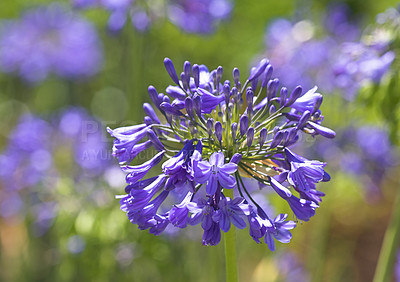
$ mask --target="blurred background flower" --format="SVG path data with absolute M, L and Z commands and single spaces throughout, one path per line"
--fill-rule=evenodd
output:
M 85 77 L 91 76 L 98 72 L 102 64 L 102 56 L 101 45 L 95 29 L 90 23 L 71 11 L 66 7 L 59 4 L 53 4 L 46 7 L 44 6 L 25 12 L 19 20 L 11 20 L 3 23 L 0 32 L 0 67 L 3 72 L 14 72 L 30 82 L 36 82 L 45 79 L 48 75 L 52 73 L 61 77 L 71 79 L 81 79 Z

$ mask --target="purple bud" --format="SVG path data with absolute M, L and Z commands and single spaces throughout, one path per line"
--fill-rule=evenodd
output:
M 144 118 L 144 122 L 147 126 L 153 124 L 153 120 L 148 116 L 145 116 Z
M 218 120 L 215 124 L 215 133 L 216 137 L 221 144 L 222 138 L 222 125 Z
M 188 96 L 185 100 L 185 107 L 186 111 L 190 118 L 194 119 L 193 106 L 193 100 L 189 97 Z
M 253 143 L 254 133 L 254 128 L 252 127 L 250 127 L 247 132 L 247 146 L 250 147 L 251 147 L 252 143 Z
M 314 109 L 313 107 L 313 112 L 311 113 L 314 113 L 318 111 L 321 104 L 322 104 L 323 100 L 323 96 L 321 95 L 322 96 L 318 96 L 315 102 Z
M 163 144 L 160 141 L 155 133 L 152 129 L 148 129 L 147 132 L 147 136 L 152 143 L 155 148 L 160 151 L 163 151 L 165 149 Z
M 288 130 L 287 136 L 285 139 L 284 145 L 286 146 L 290 146 L 297 142 L 298 138 L 299 138 L 297 133 L 297 129 L 296 128 L 292 128 Z
M 188 79 L 191 79 L 189 78 L 191 77 L 187 78 L 184 72 L 182 72 L 180 76 L 183 88 L 186 89 L 188 89 L 189 84 L 188 83 Z
M 232 123 L 231 127 L 232 139 L 235 140 L 236 140 L 237 127 L 238 127 L 236 122 L 235 122 L 233 123 Z
M 289 107 L 301 96 L 302 92 L 302 88 L 301 86 L 297 86 L 292 92 L 285 106 L 288 107 Z
M 326 127 L 320 125 L 316 123 L 309 121 L 308 124 L 319 134 L 327 138 L 333 139 L 336 135 L 336 133 L 332 130 Z
M 202 142 L 203 141 L 199 140 L 196 146 L 196 150 L 200 152 L 201 155 L 203 148 Z
M 240 161 L 242 157 L 242 155 L 238 153 L 235 153 L 232 157 L 230 161 L 232 163 L 236 163 L 237 165 Z
M 327 182 L 331 180 L 331 176 L 326 172 L 325 171 L 323 177 L 322 182 Z
M 261 87 L 264 88 L 266 87 L 268 82 L 271 78 L 273 71 L 273 67 L 270 65 L 268 65 L 265 70 L 262 82 Z
M 164 100 L 165 95 L 163 93 L 159 93 L 158 96 L 158 107 Z
M 265 58 L 263 59 L 262 59 L 258 65 L 247 80 L 251 81 L 258 78 L 264 71 L 269 63 L 269 61 Z
M 183 116 L 183 113 L 174 108 L 170 103 L 164 102 L 160 104 L 160 106 L 162 110 L 164 110 L 166 113 L 177 116 Z
M 228 84 L 224 83 L 223 88 L 223 92 L 225 96 L 226 102 L 230 101 L 229 100 L 230 94 L 230 88 Z
M 272 149 L 278 146 L 281 142 L 284 136 L 283 136 L 284 134 L 280 131 L 276 133 L 274 137 L 272 142 L 271 143 L 270 148 Z
M 252 112 L 253 108 L 253 103 L 254 93 L 251 88 L 248 88 L 246 92 L 247 108 L 248 106 L 249 112 Z
M 233 70 L 233 78 L 236 86 L 238 84 L 240 77 L 240 73 L 239 69 L 235 67 Z
M 260 148 L 263 146 L 266 140 L 267 136 L 267 130 L 266 128 L 262 128 L 260 132 L 259 140 Z
M 179 80 L 175 70 L 174 66 L 172 62 L 169 58 L 165 58 L 164 60 L 164 64 L 167 71 L 171 78 L 175 83 L 179 85 Z
M 184 100 L 186 97 L 186 93 L 180 87 L 176 86 L 171 86 L 171 85 L 166 88 L 166 93 L 172 97 L 177 99 Z
M 222 66 L 218 66 L 216 74 L 216 78 L 218 83 L 221 81 L 223 73 L 223 68 Z
M 187 84 L 189 84 L 189 82 L 191 75 L 191 63 L 189 61 L 185 61 L 183 67 L 184 72 Z
M 197 94 L 196 94 L 193 99 L 193 103 L 194 109 L 196 113 L 199 118 L 201 117 L 201 97 Z
M 154 105 L 158 108 L 160 103 L 159 104 L 158 94 L 154 86 L 150 85 L 148 88 L 148 92 L 151 99 Z
M 246 133 L 248 126 L 248 117 L 246 115 L 242 115 L 239 122 L 239 130 L 241 135 L 244 136 L 245 132 Z
M 310 110 L 309 112 L 308 110 L 304 112 L 299 121 L 296 128 L 298 130 L 302 129 L 306 124 L 309 119 L 310 119 L 311 115 Z
M 234 101 L 234 103 L 237 103 L 238 99 L 238 91 L 236 87 L 232 87 L 231 91 L 230 96 L 233 97 Z
M 213 79 L 213 83 L 216 88 L 217 82 L 217 72 L 218 71 L 214 70 L 212 71 L 211 71 L 210 75 Z
M 210 136 L 211 136 L 213 131 L 214 125 L 214 120 L 211 118 L 209 118 L 206 123 L 207 131 L 209 135 Z
M 168 96 L 163 96 L 163 98 L 162 102 L 168 103 L 169 105 L 170 101 L 170 100 Z
M 288 91 L 286 87 L 282 87 L 280 93 L 280 107 L 283 107 L 285 105 L 287 97 Z
M 258 78 L 256 78 L 252 80 L 251 83 L 251 88 L 255 90 L 257 89 L 258 83 Z
M 268 83 L 267 89 L 267 93 L 268 101 L 272 101 L 270 100 L 275 97 L 279 86 L 279 79 L 275 78 L 276 79 L 273 79 L 271 84 Z
M 170 104 L 175 108 L 173 109 L 179 110 L 183 110 L 185 107 L 185 102 L 181 100 L 177 99 L 176 99 Z
M 144 103 L 143 106 L 144 111 L 146 114 L 147 115 L 154 121 L 159 124 L 160 124 L 160 121 L 154 110 L 150 104 L 148 103 Z
M 193 65 L 192 73 L 193 71 L 193 76 L 196 88 L 199 87 L 199 76 L 200 70 L 198 65 L 196 64 Z
M 271 115 L 276 112 L 276 107 L 273 105 L 271 105 L 269 109 L 269 115 Z

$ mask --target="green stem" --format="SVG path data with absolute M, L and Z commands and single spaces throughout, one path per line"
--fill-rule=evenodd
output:
M 226 281 L 229 282 L 237 282 L 238 280 L 237 262 L 236 253 L 236 240 L 235 227 L 231 226 L 230 230 L 226 233 L 224 235 L 225 256 L 226 274 Z M 231 197 L 229 198 L 233 199 L 233 189 L 224 189 L 224 193 L 226 197 Z
M 391 219 L 387 228 L 385 234 L 379 257 L 377 266 L 373 282 L 383 282 L 390 281 L 393 274 L 393 266 L 396 258 L 396 254 L 398 250 L 400 238 L 400 186 L 398 192 L 393 208 L 393 213 Z

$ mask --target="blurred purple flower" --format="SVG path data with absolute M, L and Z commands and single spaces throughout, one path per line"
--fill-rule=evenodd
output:
M 378 83 L 387 72 L 394 59 L 394 53 L 387 50 L 388 42 L 384 41 L 367 44 L 359 35 L 359 28 L 353 23 L 349 21 L 349 9 L 344 5 L 338 5 L 329 9 L 324 23 L 326 36 L 316 37 L 316 25 L 308 20 L 304 20 L 293 24 L 289 20 L 279 19 L 272 23 L 268 29 L 266 37 L 266 52 L 275 68 L 282 82 L 290 88 L 294 88 L 301 83 L 306 88 L 310 88 L 318 83 L 324 92 L 330 92 L 339 91 L 346 100 L 353 100 L 358 90 L 368 82 Z
M 73 5 L 78 8 L 83 8 L 100 7 L 110 12 L 110 16 L 108 22 L 108 27 L 111 32 L 118 32 L 123 28 L 129 17 L 132 24 L 137 30 L 142 32 L 146 31 L 155 20 L 162 17 L 165 13 L 170 21 L 184 31 L 189 33 L 206 34 L 214 32 L 217 25 L 220 21 L 228 18 L 232 9 L 232 3 L 228 0 L 173 0 L 165 7 L 155 3 L 150 4 L 145 2 L 139 3 L 133 0 L 71 0 Z M 166 7 L 168 11 L 163 11 Z
M 68 179 L 76 184 L 86 185 L 81 182 L 88 178 L 92 184 L 98 183 L 99 175 L 106 172 L 112 165 L 111 156 L 101 123 L 91 116 L 83 108 L 69 108 L 58 114 L 54 115 L 48 122 L 43 119 L 33 115 L 23 115 L 9 135 L 8 144 L 0 155 L 0 202 L 0 216 L 7 218 L 29 215 L 33 221 L 32 231 L 35 236 L 42 236 L 51 227 L 58 212 L 60 203 L 55 187 L 60 179 Z
M 44 6 L 28 11 L 18 20 L 4 22 L 0 30 L 0 69 L 5 72 L 10 73 L 16 72 L 27 81 L 32 82 L 37 82 L 43 80 L 51 73 L 67 79 L 79 79 L 85 77 L 91 76 L 98 72 L 102 64 L 102 52 L 95 28 L 88 22 L 59 4 L 52 4 L 48 6 Z
M 228 18 L 232 9 L 232 4 L 227 0 L 173 0 L 169 6 L 168 15 L 172 23 L 176 25 L 186 32 L 191 33 L 208 34 L 214 32 L 216 24 L 221 20 Z
M 400 164 L 399 153 L 396 148 L 390 144 L 388 132 L 383 128 L 376 126 L 367 125 L 360 127 L 351 126 L 337 130 L 339 138 L 328 145 L 325 141 L 318 142 L 316 146 L 312 146 L 321 157 L 332 159 L 331 166 L 335 166 L 334 170 L 339 171 L 356 176 L 360 179 L 363 186 L 365 187 L 366 199 L 370 201 L 376 201 L 380 196 L 380 187 L 387 172 L 392 168 Z
M 289 252 L 285 252 L 277 257 L 277 261 L 276 265 L 278 266 L 279 270 L 279 276 L 283 281 L 290 282 L 306 282 L 311 281 L 309 274 L 302 263 L 300 259 L 293 253 Z

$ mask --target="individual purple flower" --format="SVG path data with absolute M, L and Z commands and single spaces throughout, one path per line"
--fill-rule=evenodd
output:
M 180 204 L 176 205 L 170 210 L 169 215 L 169 219 L 171 223 L 172 224 L 177 227 L 181 228 L 185 228 L 187 225 L 189 218 L 189 210 L 188 205 L 191 201 L 191 199 L 193 195 L 193 193 L 189 192 L 184 199 Z
M 315 112 L 314 109 L 316 104 L 318 103 L 318 100 L 322 100 L 322 95 L 314 92 L 317 90 L 317 87 L 314 87 L 295 100 L 295 102 L 290 106 L 294 109 L 300 112 L 310 111 L 311 112 Z M 315 110 L 319 110 L 317 109 L 319 108 L 315 109 Z
M 244 203 L 245 199 L 238 197 L 232 200 L 228 197 L 221 199 L 218 205 L 219 208 L 212 217 L 215 222 L 219 222 L 219 225 L 222 231 L 227 232 L 229 231 L 232 222 L 233 225 L 240 229 L 246 228 L 246 223 L 244 220 L 245 215 L 248 215 L 250 210 L 249 205 Z
M 290 164 L 290 171 L 288 175 L 288 179 L 289 183 L 296 187 L 300 191 L 306 192 L 312 189 L 315 189 L 315 184 L 321 181 L 323 181 L 325 173 L 324 168 L 327 164 L 317 161 L 310 161 L 292 152 L 287 148 L 285 150 L 286 157 Z
M 275 251 L 275 243 L 274 239 L 282 243 L 289 243 L 292 237 L 292 235 L 289 230 L 293 229 L 296 225 L 297 224 L 293 221 L 285 221 L 287 217 L 287 214 L 280 214 L 269 224 L 267 224 L 271 226 L 267 226 L 265 236 L 265 242 L 268 246 L 271 251 Z
M 205 230 L 207 230 L 211 228 L 214 221 L 213 220 L 213 216 L 215 211 L 211 204 L 210 200 L 206 200 L 202 198 L 203 199 L 200 199 L 196 202 L 192 202 L 189 204 L 187 206 L 189 210 L 192 214 L 190 217 L 189 222 L 192 225 L 196 225 L 200 223 L 201 223 L 201 227 Z
M 165 185 L 166 189 L 172 189 L 176 187 L 180 187 L 186 184 L 188 180 L 191 181 L 193 180 L 193 177 L 191 157 L 195 151 L 195 147 L 193 144 L 193 140 L 190 140 L 184 147 L 176 156 L 170 159 L 163 163 L 162 168 L 165 174 L 170 176 Z
M 232 175 L 237 169 L 237 164 L 233 163 L 229 163 L 225 164 L 223 152 L 216 153 L 211 154 L 209 161 L 200 161 L 194 171 L 195 180 L 199 183 L 203 184 L 207 182 L 206 190 L 207 194 L 211 195 L 215 194 L 219 184 L 224 188 L 231 189 L 235 186 L 235 180 Z
M 140 165 L 134 166 L 128 166 L 122 167 L 123 171 L 128 172 L 126 179 L 127 183 L 132 184 L 136 183 L 139 180 L 145 176 L 149 170 L 159 163 L 162 159 L 164 155 L 164 151 L 163 151 L 161 152 L 160 152 L 151 159 L 148 161 Z
M 224 96 L 220 95 L 218 96 L 212 94 L 206 90 L 204 89 L 199 88 L 198 91 L 201 95 L 201 99 L 202 105 L 201 109 L 202 113 L 210 113 L 221 103 L 225 100 Z
M 44 80 L 49 74 L 53 73 L 63 78 L 72 79 L 80 79 L 94 75 L 100 70 L 102 63 L 102 52 L 99 40 L 95 29 L 92 25 L 61 5 L 57 4 L 40 7 L 26 12 L 20 20 L 11 21 L 5 24 L 0 32 L 0 68 L 3 72 L 12 73 L 18 73 L 21 77 L 30 82 L 36 82 Z
M 118 157 L 121 164 L 128 163 L 134 159 L 137 155 L 137 153 L 141 151 L 142 147 L 136 147 L 137 143 L 143 139 L 146 135 L 149 128 L 144 125 L 139 125 L 135 126 L 120 128 L 116 130 L 112 130 L 109 128 L 107 128 L 108 133 L 115 138 L 114 142 L 113 151 L 113 156 Z M 143 146 L 142 144 L 138 146 Z

